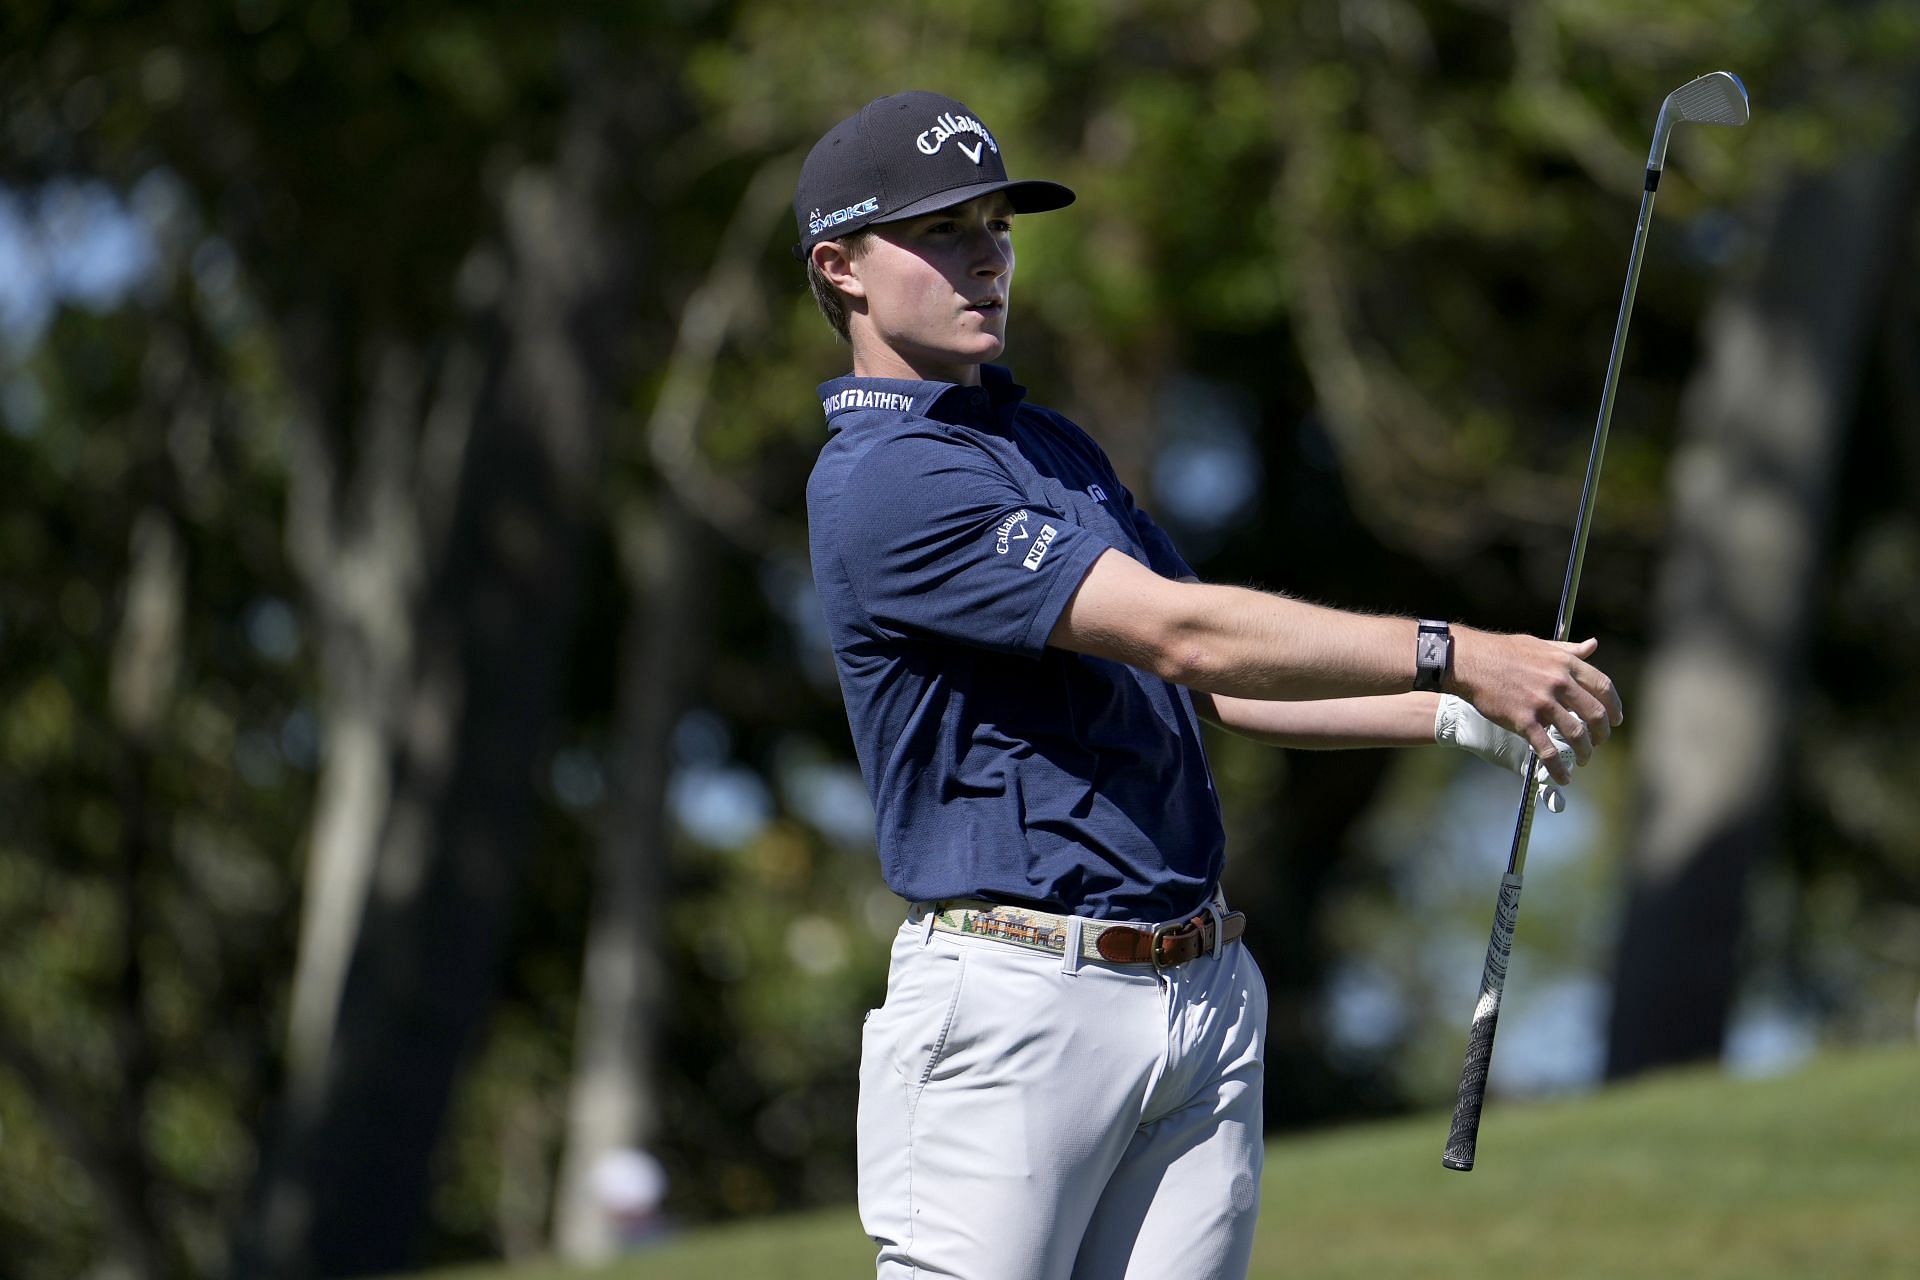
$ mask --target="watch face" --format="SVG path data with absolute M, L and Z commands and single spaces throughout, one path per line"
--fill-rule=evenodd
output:
M 1422 633 L 1419 637 L 1417 656 L 1420 665 L 1439 666 L 1444 663 L 1445 645 L 1444 637 L 1431 633 Z

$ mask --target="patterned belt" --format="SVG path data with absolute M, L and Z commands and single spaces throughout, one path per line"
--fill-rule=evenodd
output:
M 1206 910 L 1187 919 L 1150 926 L 1125 922 L 1081 920 L 1081 958 L 1128 964 L 1151 964 L 1156 970 L 1183 964 L 1242 937 L 1247 919 L 1242 912 L 1223 912 L 1219 918 L 1218 938 L 1214 913 Z M 949 901 L 933 904 L 935 931 L 988 939 L 1057 955 L 1066 953 L 1070 917 L 1031 909 L 973 901 Z

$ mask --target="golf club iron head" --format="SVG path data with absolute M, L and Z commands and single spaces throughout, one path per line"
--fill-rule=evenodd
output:
M 1749 99 L 1744 85 L 1736 74 L 1726 71 L 1716 71 L 1697 78 L 1670 93 L 1662 104 L 1647 168 L 1654 170 L 1662 169 L 1668 141 L 1673 125 L 1681 122 L 1731 126 L 1745 126 L 1749 117 Z

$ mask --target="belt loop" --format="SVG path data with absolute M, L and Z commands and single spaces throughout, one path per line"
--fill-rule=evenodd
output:
M 1221 959 L 1225 945 L 1224 934 L 1224 915 L 1217 891 L 1215 898 L 1210 898 L 1204 908 L 1207 914 L 1211 917 L 1213 925 L 1213 935 L 1212 952 L 1216 963 Z
M 938 902 L 926 903 L 923 933 L 923 946 L 930 944 L 939 912 L 942 904 Z
M 1061 970 L 1063 974 L 1077 974 L 1082 962 L 1083 917 L 1072 915 L 1067 918 L 1065 948 Z

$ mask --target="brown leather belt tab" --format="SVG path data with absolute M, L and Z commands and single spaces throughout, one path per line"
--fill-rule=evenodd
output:
M 1214 952 L 1220 946 L 1238 939 L 1245 932 L 1246 914 L 1235 911 L 1220 916 L 1219 936 L 1215 938 L 1215 916 L 1210 912 L 1203 912 L 1180 924 L 1162 925 L 1150 930 L 1111 927 L 1101 933 L 1096 944 L 1101 957 L 1114 963 L 1149 963 L 1160 969 L 1181 964 Z

